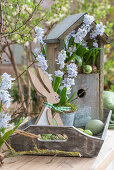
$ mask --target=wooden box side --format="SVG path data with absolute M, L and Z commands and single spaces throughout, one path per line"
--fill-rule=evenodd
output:
M 72 95 L 73 93 L 73 92 L 77 91 L 77 92 L 81 89 L 83 89 L 85 91 L 85 95 L 83 97 L 79 97 L 75 100 L 73 101 L 78 107 L 77 113 L 78 112 L 83 116 L 86 118 L 87 117 L 85 116 L 90 116 L 92 120 L 93 119 L 99 118 L 99 74 L 78 74 L 77 78 L 75 78 L 75 86 L 73 86 L 72 91 Z M 87 115 L 86 114 L 86 110 L 88 111 Z

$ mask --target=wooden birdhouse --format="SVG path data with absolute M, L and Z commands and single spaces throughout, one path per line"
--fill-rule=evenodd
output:
M 77 119 L 79 120 L 81 116 L 83 119 L 83 121 L 87 119 L 88 122 L 90 120 L 88 119 L 93 119 L 97 118 L 103 119 L 103 92 L 104 72 L 104 45 L 110 42 L 110 39 L 105 33 L 97 38 L 100 49 L 101 48 L 96 64 L 98 71 L 97 73 L 89 74 L 80 74 L 80 72 L 75 80 L 75 85 L 72 90 L 72 92 L 77 91 L 78 98 L 79 99 L 74 102 L 77 104 L 78 108 L 76 118 Z M 84 15 L 88 13 L 81 13 L 79 14 L 71 15 L 67 17 L 62 21 L 58 24 L 55 27 L 48 35 L 46 40 L 45 41 L 47 44 L 47 59 L 49 63 L 49 72 L 52 73 L 56 70 L 57 67 L 56 62 L 57 56 L 59 51 L 64 48 L 64 40 L 67 35 L 74 30 L 76 30 L 76 32 L 81 25 L 83 24 Z M 94 22 L 93 21 L 92 26 L 94 28 L 96 27 L 96 23 Z M 86 40 L 91 41 L 88 35 L 87 34 L 86 39 Z M 83 91 L 83 95 L 79 95 L 82 93 Z

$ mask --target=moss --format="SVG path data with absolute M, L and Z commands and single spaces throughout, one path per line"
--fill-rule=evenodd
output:
M 67 103 L 66 102 L 65 107 L 71 107 L 71 111 L 73 112 L 77 110 L 77 107 L 74 103 L 70 104 L 72 103 Z
M 25 151 L 19 152 L 15 152 L 15 155 L 56 155 L 54 154 L 58 155 L 71 156 L 76 156 L 81 157 L 81 154 L 78 152 L 69 152 L 57 150 L 53 150 L 43 149 L 38 149 L 37 147 L 37 151 L 35 148 L 35 150 Z

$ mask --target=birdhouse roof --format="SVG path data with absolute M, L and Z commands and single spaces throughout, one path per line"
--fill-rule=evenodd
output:
M 45 41 L 47 43 L 56 43 L 63 39 L 72 31 L 80 26 L 83 22 L 84 15 L 88 13 L 80 13 L 78 14 L 70 15 L 68 16 L 64 19 L 58 24 L 56 25 L 54 29 L 51 30 L 47 37 Z M 109 37 L 104 33 L 102 37 L 100 37 L 104 43 L 104 44 L 108 44 L 110 41 Z M 93 23 L 94 27 L 96 24 L 94 21 Z

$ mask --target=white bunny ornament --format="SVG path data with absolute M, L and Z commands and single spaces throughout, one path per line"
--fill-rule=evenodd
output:
M 54 104 L 59 103 L 60 99 L 59 95 L 55 92 L 54 92 L 51 82 L 46 74 L 44 74 L 42 70 L 38 67 L 37 70 L 38 76 L 36 76 L 29 68 L 28 71 L 30 78 L 31 82 L 36 90 L 39 94 L 44 96 L 45 98 L 46 96 L 47 103 Z M 43 106 L 43 107 L 40 114 L 39 113 L 38 119 L 37 119 L 35 124 L 38 125 L 53 125 L 53 120 L 51 110 L 49 107 L 45 106 Z M 60 118 L 59 114 L 54 114 L 56 119 L 57 124 L 59 125 L 63 125 L 62 120 Z

